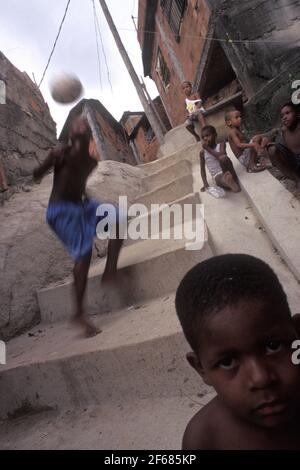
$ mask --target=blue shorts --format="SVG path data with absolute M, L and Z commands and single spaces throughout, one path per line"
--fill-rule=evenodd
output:
M 89 253 L 90 253 L 93 247 L 93 242 L 96 235 L 96 227 L 99 222 L 108 216 L 107 210 L 101 217 L 96 215 L 97 209 L 102 204 L 97 201 L 92 199 L 86 199 L 79 203 L 75 203 L 68 201 L 64 201 L 50 202 L 47 210 L 46 219 L 51 228 L 66 248 L 73 259 L 77 262 Z M 118 217 L 118 209 L 115 209 Z

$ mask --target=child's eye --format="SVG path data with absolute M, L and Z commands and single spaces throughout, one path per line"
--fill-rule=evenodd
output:
M 227 370 L 233 369 L 236 365 L 236 360 L 234 358 L 230 357 L 224 359 L 218 363 L 218 367 L 222 369 Z
M 282 350 L 283 345 L 281 341 L 279 340 L 269 340 L 266 344 L 266 351 L 268 355 L 273 354 L 278 352 Z

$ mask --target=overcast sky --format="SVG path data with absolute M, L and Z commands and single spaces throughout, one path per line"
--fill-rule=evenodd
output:
M 134 87 L 117 49 L 100 7 L 98 0 L 94 0 L 100 24 L 112 87 L 112 91 L 109 83 L 106 65 L 100 42 L 100 62 L 102 81 L 101 89 L 99 76 L 92 0 L 72 0 L 53 56 L 42 86 L 41 91 L 49 106 L 52 116 L 56 123 L 59 132 L 72 106 L 58 105 L 53 101 L 49 92 L 49 82 L 54 75 L 62 71 L 72 72 L 79 76 L 85 89 L 85 98 L 98 98 L 118 121 L 125 110 L 135 111 L 142 109 Z M 48 59 L 68 0 L 0 0 L 0 49 L 15 66 L 22 71 L 26 71 L 30 78 L 34 77 L 39 82 Z M 141 53 L 131 16 L 137 16 L 138 0 L 107 0 L 107 4 L 129 55 L 139 76 L 143 75 Z M 153 81 L 149 79 L 146 81 L 150 94 L 154 98 L 158 94 Z

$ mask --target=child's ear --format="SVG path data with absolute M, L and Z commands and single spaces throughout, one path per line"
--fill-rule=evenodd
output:
M 206 384 L 210 386 L 211 386 L 211 384 L 207 379 L 205 372 L 199 359 L 198 360 L 198 356 L 193 352 L 191 352 L 186 355 L 186 358 L 189 363 L 197 372 L 201 377 Z

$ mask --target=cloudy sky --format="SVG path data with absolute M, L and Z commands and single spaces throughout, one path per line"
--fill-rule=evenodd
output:
M 42 86 L 41 91 L 50 108 L 53 119 L 57 122 L 58 133 L 66 118 L 71 107 L 57 104 L 53 101 L 49 92 L 49 81 L 58 73 L 63 71 L 72 72 L 79 76 L 85 88 L 85 97 L 99 99 L 118 121 L 125 110 L 133 111 L 142 109 L 134 87 L 117 49 L 100 7 L 98 0 L 95 0 L 95 4 L 108 65 L 107 68 L 99 37 L 101 79 L 100 83 L 92 0 L 71 0 L 68 12 L 53 56 Z M 13 64 L 22 71 L 26 71 L 32 79 L 34 73 L 36 81 L 40 81 L 52 48 L 68 0 L 10 0 L 5 2 L 0 0 L 0 49 Z M 132 62 L 139 76 L 143 74 L 141 53 L 131 16 L 137 16 L 138 0 L 107 0 L 107 4 Z M 146 80 L 150 95 L 154 98 L 158 94 L 154 84 L 151 80 Z M 110 76 L 111 88 L 108 77 L 108 72 Z

